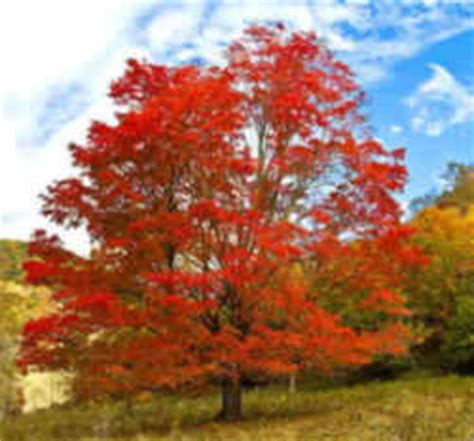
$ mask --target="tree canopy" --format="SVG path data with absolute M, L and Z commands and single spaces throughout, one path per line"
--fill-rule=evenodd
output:
M 370 136 L 359 108 L 364 96 L 350 69 L 338 60 L 313 33 L 289 33 L 280 25 L 270 27 L 252 26 L 227 48 L 224 67 L 158 65 L 131 59 L 124 75 L 111 85 L 110 96 L 117 107 L 115 123 L 92 122 L 86 144 L 69 146 L 79 176 L 53 183 L 44 195 L 44 213 L 51 221 L 69 228 L 85 227 L 95 247 L 88 258 L 81 258 L 65 250 L 59 238 L 38 230 L 29 246 L 33 259 L 25 264 L 29 282 L 50 284 L 61 307 L 57 312 L 26 324 L 21 365 L 73 369 L 78 373 L 77 391 L 85 397 L 103 393 L 125 394 L 162 387 L 194 387 L 212 380 L 221 382 L 223 390 L 222 418 L 235 419 L 241 416 L 241 380 L 247 374 L 274 375 L 308 369 L 328 372 L 338 366 L 366 364 L 378 353 L 403 353 L 409 338 L 403 323 L 407 313 L 401 291 L 401 269 L 420 263 L 420 252 L 404 243 L 411 230 L 399 224 L 401 210 L 392 193 L 403 189 L 407 177 L 403 148 L 390 151 Z M 339 297 L 358 311 L 370 313 L 371 319 L 350 322 L 331 295 L 328 286 L 346 287 Z M 315 283 L 306 283 L 295 270 L 301 262 L 310 262 Z

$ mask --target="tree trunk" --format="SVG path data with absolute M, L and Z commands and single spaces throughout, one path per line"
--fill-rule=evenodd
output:
M 217 420 L 228 421 L 237 421 L 242 419 L 242 390 L 241 379 L 240 378 L 224 378 L 222 382 L 222 406 L 221 410 L 217 416 Z
M 296 372 L 291 372 L 289 376 L 289 393 L 292 394 L 296 393 Z

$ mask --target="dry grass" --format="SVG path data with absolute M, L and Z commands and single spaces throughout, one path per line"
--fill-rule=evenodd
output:
M 164 440 L 181 441 L 310 441 L 471 441 L 474 437 L 474 378 L 451 377 L 408 379 L 382 383 L 373 383 L 344 388 L 329 389 L 324 391 L 315 390 L 309 386 L 294 395 L 289 395 L 284 388 L 272 387 L 248 392 L 245 397 L 245 421 L 237 424 L 218 424 L 211 421 L 218 408 L 218 396 L 210 396 L 193 400 L 173 396 L 159 398 L 139 405 L 130 413 L 123 405 L 91 406 L 79 408 L 62 407 L 20 417 L 6 423 L 2 441 L 53 441 L 57 440 L 104 441 L 160 441 Z

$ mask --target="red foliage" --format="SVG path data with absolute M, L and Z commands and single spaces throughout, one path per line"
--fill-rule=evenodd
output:
M 288 34 L 282 27 L 255 26 L 229 47 L 226 68 L 168 67 L 130 60 L 125 75 L 112 84 L 110 95 L 121 108 L 115 124 L 92 123 L 86 145 L 71 145 L 71 151 L 80 177 L 61 181 L 49 187 L 44 199 L 44 214 L 56 223 L 70 227 L 85 226 L 95 246 L 89 258 L 80 258 L 64 250 L 58 240 L 37 232 L 30 249 L 36 260 L 25 264 L 30 282 L 47 283 L 56 288 L 60 310 L 53 316 L 28 323 L 24 332 L 22 365 L 77 369 L 83 394 L 122 392 L 199 383 L 211 378 L 236 378 L 250 371 L 278 374 L 305 368 L 324 370 L 369 362 L 376 353 L 400 353 L 409 339 L 402 325 L 403 297 L 397 293 L 400 269 L 417 263 L 418 255 L 401 244 L 407 232 L 398 225 L 400 210 L 391 193 L 403 188 L 406 177 L 402 150 L 388 151 L 377 141 L 363 136 L 363 117 L 358 111 L 363 95 L 349 68 L 342 63 L 311 33 Z M 331 288 L 343 282 L 348 298 L 353 292 L 364 293 L 356 307 L 385 314 L 371 330 L 350 326 L 325 301 L 326 295 L 294 273 L 299 262 L 313 262 L 322 285 Z

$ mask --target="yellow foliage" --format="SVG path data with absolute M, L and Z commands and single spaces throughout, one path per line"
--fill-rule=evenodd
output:
M 14 412 L 19 404 L 15 402 L 18 388 L 21 387 L 17 380 L 19 376 L 15 363 L 18 353 L 22 326 L 29 320 L 53 309 L 53 304 L 47 288 L 27 286 L 11 280 L 0 280 L 0 419 L 3 414 Z
M 409 290 L 412 294 L 411 299 L 412 303 L 421 314 L 444 320 L 453 314 L 458 297 L 469 293 L 472 288 L 472 282 L 474 278 L 474 205 L 471 204 L 465 211 L 455 207 L 442 208 L 434 206 L 426 207 L 413 219 L 412 224 L 418 229 L 415 240 L 431 258 L 431 264 L 425 269 L 413 277 L 412 286 Z
M 417 239 L 430 253 L 435 264 L 451 265 L 458 265 L 457 269 L 461 271 L 472 271 L 474 268 L 474 205 L 471 205 L 468 210 L 464 213 L 455 207 L 442 209 L 437 207 L 429 207 L 424 210 L 415 218 L 413 223 L 418 229 Z

